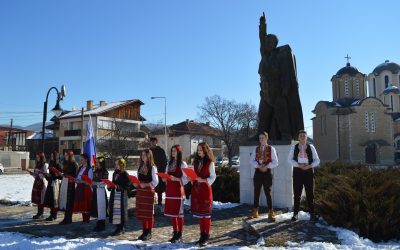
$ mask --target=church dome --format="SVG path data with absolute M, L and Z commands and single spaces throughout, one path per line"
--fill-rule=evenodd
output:
M 350 65 L 350 63 L 347 63 L 345 67 L 342 68 L 335 74 L 340 77 L 341 76 L 345 74 L 347 74 L 351 76 L 354 76 L 359 73 L 362 74 L 358 69 Z
M 385 62 L 379 65 L 373 70 L 373 74 L 375 75 L 379 75 L 382 71 L 387 70 L 393 73 L 393 74 L 397 74 L 400 70 L 400 65 L 396 63 L 392 62 L 391 62 L 388 60 L 385 61 Z

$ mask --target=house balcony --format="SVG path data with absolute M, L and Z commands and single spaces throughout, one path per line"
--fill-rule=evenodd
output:
M 64 135 L 65 137 L 70 136 L 81 136 L 81 130 L 79 129 L 77 130 L 66 130 L 64 131 Z

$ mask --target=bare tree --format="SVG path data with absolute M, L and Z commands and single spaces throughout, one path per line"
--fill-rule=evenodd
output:
M 240 104 L 233 100 L 227 100 L 217 95 L 205 98 L 205 103 L 198 107 L 200 110 L 200 119 L 204 121 L 209 122 L 211 126 L 215 127 L 221 131 L 219 138 L 224 141 L 227 147 L 229 162 L 234 154 L 234 150 L 238 145 L 239 132 L 246 128 L 246 140 L 250 135 L 251 128 L 256 125 L 257 113 L 253 104 Z

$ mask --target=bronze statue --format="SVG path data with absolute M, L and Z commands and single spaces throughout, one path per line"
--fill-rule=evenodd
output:
M 276 35 L 271 34 L 267 34 L 266 27 L 266 20 L 264 12 L 260 19 L 259 31 L 261 59 L 258 72 L 260 75 L 260 85 L 261 89 L 260 94 L 261 98 L 259 106 L 258 117 L 258 132 L 267 131 L 271 142 L 277 144 L 287 144 L 293 139 L 297 139 L 297 134 L 299 130 L 304 129 L 302 109 L 299 96 L 298 89 L 297 74 L 295 57 L 292 53 L 290 46 L 286 45 L 278 47 L 278 39 Z

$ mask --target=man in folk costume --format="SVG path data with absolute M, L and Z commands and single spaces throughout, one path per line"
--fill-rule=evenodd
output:
M 56 219 L 57 219 L 57 214 L 59 206 L 59 197 L 60 183 L 60 179 L 62 179 L 62 177 L 58 175 L 53 171 L 48 171 L 51 173 L 50 174 L 46 176 L 48 183 L 44 200 L 44 206 L 50 208 L 50 216 L 45 220 L 48 221 L 52 221 Z M 56 169 L 61 173 L 62 171 L 62 167 L 60 163 L 59 157 L 59 153 L 57 151 L 53 151 L 51 155 L 50 162 L 50 167 L 52 167 Z
M 59 207 L 60 210 L 65 211 L 64 218 L 59 224 L 68 224 L 72 223 L 72 216 L 74 204 L 75 190 L 75 183 L 67 177 L 75 177 L 78 169 L 78 165 L 75 159 L 74 154 L 72 150 L 68 150 L 64 155 L 63 168 L 63 178 L 61 184 L 60 190 Z
M 300 204 L 301 195 L 304 185 L 310 216 L 310 220 L 316 221 L 317 219 L 314 212 L 314 180 L 313 169 L 319 166 L 320 160 L 318 156 L 317 152 L 314 146 L 307 143 L 307 134 L 305 130 L 300 130 L 298 137 L 299 143 L 292 146 L 288 156 L 288 160 L 289 164 L 293 166 L 293 180 L 294 202 L 294 213 L 291 221 L 295 221 L 298 219 L 298 215 Z
M 89 183 L 84 180 L 82 176 L 85 175 L 91 180 L 93 179 L 93 171 L 90 165 L 90 161 L 89 157 L 86 153 L 81 155 L 80 160 L 80 168 L 78 169 L 78 173 L 75 179 L 77 184 L 75 191 L 74 205 L 73 209 L 74 213 L 82 213 L 83 223 L 90 223 L 90 214 L 91 208 L 92 190 Z
M 105 166 L 105 158 L 102 156 L 97 157 L 96 165 L 94 172 L 92 188 L 93 188 L 92 206 L 91 211 L 91 217 L 97 217 L 98 219 L 94 231 L 101 231 L 105 230 L 105 220 L 107 215 L 108 205 L 107 198 L 107 194 L 105 190 L 105 185 L 101 179 L 108 179 L 109 174 Z
M 166 152 L 161 147 L 157 145 L 159 140 L 155 137 L 151 137 L 153 138 L 150 138 L 150 149 L 152 153 L 154 160 L 155 166 L 157 167 L 157 171 L 160 173 L 165 173 L 167 164 L 167 159 Z M 159 213 L 163 213 L 162 201 L 162 197 L 166 187 L 164 182 L 160 181 L 159 181 L 157 186 L 155 190 L 157 194 L 157 209 Z
M 271 190 L 273 180 L 272 169 L 278 166 L 278 160 L 275 148 L 269 145 L 268 144 L 268 132 L 260 132 L 259 135 L 259 144 L 253 151 L 250 157 L 250 163 L 255 169 L 253 180 L 254 186 L 254 202 L 252 212 L 249 218 L 258 218 L 258 214 L 259 200 L 262 186 L 263 187 L 267 202 L 268 210 L 268 220 L 275 222 L 275 215 L 273 210 Z
M 167 216 L 172 217 L 173 232 L 173 236 L 170 240 L 171 244 L 181 240 L 182 236 L 183 227 L 184 221 L 184 204 L 185 198 L 184 185 L 189 181 L 184 174 L 183 176 L 182 168 L 186 168 L 187 166 L 186 162 L 182 161 L 182 149 L 180 145 L 174 145 L 171 149 L 170 161 L 169 162 L 166 169 L 167 174 L 171 176 L 168 180 L 162 180 L 166 182 L 166 191 L 165 206 L 164 215 Z
M 109 206 L 109 212 L 110 214 L 109 219 L 110 223 L 118 226 L 112 235 L 116 236 L 125 233 L 125 225 L 128 219 L 128 197 L 127 193 L 131 183 L 128 177 L 128 173 L 126 171 L 126 163 L 124 159 L 120 159 L 115 165 L 115 170 L 113 174 L 112 181 L 116 187 L 111 189 L 110 199 Z
M 154 223 L 154 202 L 155 192 L 154 190 L 158 183 L 157 168 L 154 163 L 152 152 L 149 148 L 141 152 L 141 163 L 138 170 L 138 178 L 140 182 L 140 186 L 133 184 L 137 187 L 136 200 L 136 218 L 142 222 L 142 226 L 143 230 L 142 234 L 137 238 L 144 241 L 151 239 L 152 235 L 152 230 Z
M 38 208 L 37 214 L 32 218 L 34 219 L 39 219 L 43 218 L 44 204 L 44 198 L 46 190 L 46 184 L 47 182 L 44 175 L 48 173 L 48 164 L 46 163 L 46 159 L 44 153 L 42 152 L 38 152 L 36 156 L 36 163 L 33 175 L 35 178 L 33 186 L 32 191 L 31 197 L 32 203 L 37 204 L 37 208 Z
M 200 230 L 200 239 L 195 243 L 202 247 L 206 245 L 210 237 L 211 224 L 212 206 L 213 201 L 212 190 L 211 186 L 214 182 L 216 178 L 215 167 L 214 163 L 215 159 L 212 151 L 207 143 L 203 142 L 198 145 L 197 150 L 194 161 L 194 170 L 197 176 L 196 180 L 192 181 L 191 200 L 191 212 L 193 216 L 199 218 Z

